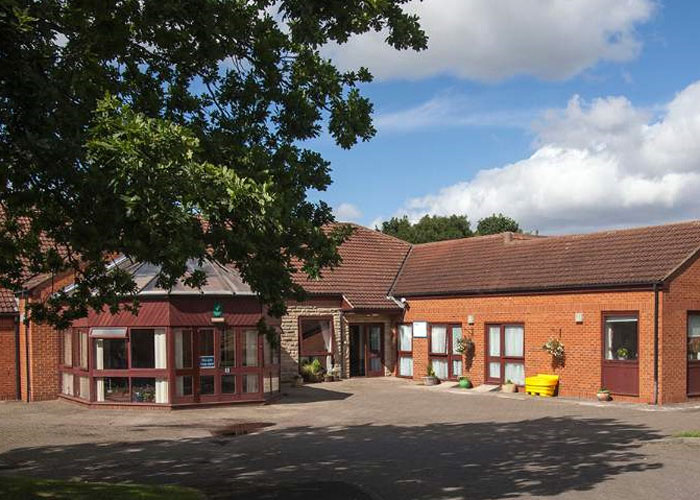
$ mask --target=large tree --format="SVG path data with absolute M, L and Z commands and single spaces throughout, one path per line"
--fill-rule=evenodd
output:
M 505 232 L 522 232 L 518 222 L 511 218 L 500 213 L 480 219 L 477 225 L 477 235 L 487 235 Z
M 397 49 L 423 49 L 427 40 L 415 17 L 405 14 L 400 6 L 408 0 L 3 0 L 0 4 L 0 250 L 0 284 L 17 290 L 27 274 L 76 272 L 76 284 L 70 295 L 59 293 L 33 309 L 34 318 L 63 326 L 71 319 L 86 315 L 89 308 L 115 310 L 124 296 L 134 297 L 135 284 L 125 272 L 108 268 L 110 256 L 118 254 L 163 266 L 158 281 L 167 288 L 184 275 L 187 260 L 213 258 L 236 265 L 244 278 L 277 315 L 283 312 L 285 298 L 302 293 L 290 277 L 297 268 L 315 277 L 323 267 L 339 263 L 336 247 L 347 231 L 325 232 L 323 227 L 333 220 L 328 205 L 307 201 L 307 190 L 324 190 L 330 184 L 329 163 L 303 143 L 327 130 L 340 147 L 347 148 L 374 135 L 371 103 L 361 95 L 358 85 L 372 80 L 368 70 L 340 71 L 320 53 L 325 44 L 346 42 L 350 36 L 374 30 L 385 32 L 387 43 Z M 202 284 L 198 273 L 187 278 L 191 285 Z
M 381 231 L 385 233 L 411 243 L 422 243 L 468 237 L 473 235 L 470 228 L 470 224 L 466 216 L 455 215 L 447 216 L 432 216 L 426 215 L 412 225 L 407 216 L 400 217 L 394 217 L 389 220 L 382 223 Z

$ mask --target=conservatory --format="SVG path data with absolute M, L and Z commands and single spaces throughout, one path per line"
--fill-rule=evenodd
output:
M 108 312 L 91 314 L 60 334 L 62 350 L 60 363 L 61 397 L 95 406 L 112 405 L 126 405 L 167 407 L 265 401 L 279 394 L 280 362 L 276 339 L 259 333 L 258 322 L 262 319 L 274 327 L 274 319 L 267 317 L 262 305 L 234 270 L 213 262 L 190 266 L 206 273 L 208 282 L 201 290 L 179 285 L 167 292 L 156 286 L 157 267 L 146 264 L 131 264 L 131 271 L 139 288 L 140 307 L 137 314 L 121 311 L 114 315 Z

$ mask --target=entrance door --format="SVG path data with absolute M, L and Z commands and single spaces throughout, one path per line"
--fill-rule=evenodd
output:
M 692 313 L 688 315 L 687 336 L 687 356 L 688 360 L 687 365 L 687 394 L 690 396 L 696 396 L 700 395 L 700 313 Z
M 350 326 L 350 372 L 351 376 L 381 376 L 384 374 L 383 369 L 383 324 L 355 324 Z
M 638 336 L 638 322 L 637 313 L 621 314 L 604 314 L 603 351 L 602 376 L 602 386 L 614 394 L 634 396 L 638 396 L 639 392 Z
M 502 384 L 509 381 L 521 386 L 525 384 L 524 355 L 524 329 L 522 325 L 512 324 L 505 325 L 487 325 L 487 331 L 486 335 L 487 347 L 486 379 L 487 383 Z

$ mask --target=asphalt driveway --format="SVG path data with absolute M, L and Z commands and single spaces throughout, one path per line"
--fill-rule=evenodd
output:
M 700 487 L 700 440 L 673 438 L 679 431 L 700 430 L 700 409 L 649 411 L 644 407 L 584 404 L 555 400 L 456 393 L 419 387 L 399 379 L 356 379 L 289 390 L 289 395 L 275 405 L 172 411 L 89 410 L 63 402 L 0 404 L 0 474 L 153 483 L 176 483 L 197 487 L 216 498 L 284 498 L 483 499 L 525 497 L 602 498 L 696 498 Z

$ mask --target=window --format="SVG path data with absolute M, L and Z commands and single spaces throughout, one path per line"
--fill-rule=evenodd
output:
M 398 375 L 404 377 L 412 377 L 413 375 L 412 340 L 413 336 L 413 327 L 409 324 L 403 324 L 398 326 Z
M 512 324 L 505 325 L 487 325 L 488 356 L 487 365 L 487 379 L 493 382 L 502 383 L 510 381 L 518 385 L 524 385 L 525 381 L 524 358 L 524 329 L 522 325 Z
M 688 360 L 700 360 L 700 314 L 692 314 L 688 316 L 688 330 L 687 334 L 688 338 L 688 346 L 687 348 Z
M 228 329 L 223 332 L 222 331 L 220 351 L 220 366 L 225 367 L 234 367 L 235 365 L 236 343 L 234 330 Z
M 155 354 L 154 331 L 151 329 L 132 329 L 130 334 L 131 346 L 131 368 L 155 368 Z
M 127 369 L 127 341 L 123 338 L 105 338 L 96 340 L 96 368 L 99 370 L 106 370 Z
M 429 360 L 436 376 L 441 379 L 455 379 L 462 375 L 462 355 L 457 350 L 459 347 L 459 341 L 462 337 L 462 330 L 460 325 L 441 325 L 430 325 L 430 339 L 429 343 L 430 347 Z
M 71 367 L 72 365 L 72 356 L 73 352 L 72 345 L 72 331 L 68 331 L 63 333 L 63 362 L 64 366 Z
M 244 374 L 242 378 L 243 380 L 243 393 L 256 393 L 260 392 L 259 383 L 259 378 L 258 374 Z
M 209 395 L 214 394 L 214 376 L 210 375 L 202 375 L 200 378 L 200 394 L 205 395 Z
M 209 329 L 199 331 L 199 368 L 215 368 L 214 353 L 214 330 Z
M 89 339 L 87 331 L 78 331 L 79 345 L 79 352 L 80 368 L 83 370 L 88 370 L 89 346 Z
M 300 320 L 301 362 L 310 361 L 317 358 L 326 369 L 330 369 L 332 365 L 332 340 L 333 332 L 331 319 L 313 318 L 305 318 Z
M 129 389 L 129 379 L 125 377 L 106 377 L 102 379 L 98 379 L 97 384 L 98 401 L 121 402 L 130 402 Z
M 626 361 L 636 361 L 638 357 L 638 321 L 636 316 L 623 315 L 625 316 L 610 315 L 605 317 L 605 357 L 607 360 Z
M 183 369 L 192 368 L 193 351 L 192 347 L 192 330 L 187 329 L 185 330 L 176 330 L 174 338 L 175 346 L 175 361 L 176 369 Z
M 264 336 L 263 345 L 263 358 L 265 366 L 271 366 L 278 365 L 279 361 L 280 353 L 278 345 L 274 346 L 269 343 L 267 336 Z M 279 335 L 277 338 L 277 342 L 279 342 Z
M 243 366 L 248 367 L 253 367 L 258 366 L 258 337 L 259 335 L 257 330 L 246 330 L 243 335 Z
M 188 375 L 186 376 L 176 376 L 176 392 L 177 396 L 181 397 L 186 396 L 191 396 L 193 393 L 193 377 Z
M 62 394 L 70 396 L 74 396 L 74 378 L 73 374 L 69 373 L 62 373 Z
M 222 375 L 221 379 L 222 387 L 221 389 L 222 393 L 236 393 L 236 375 Z

